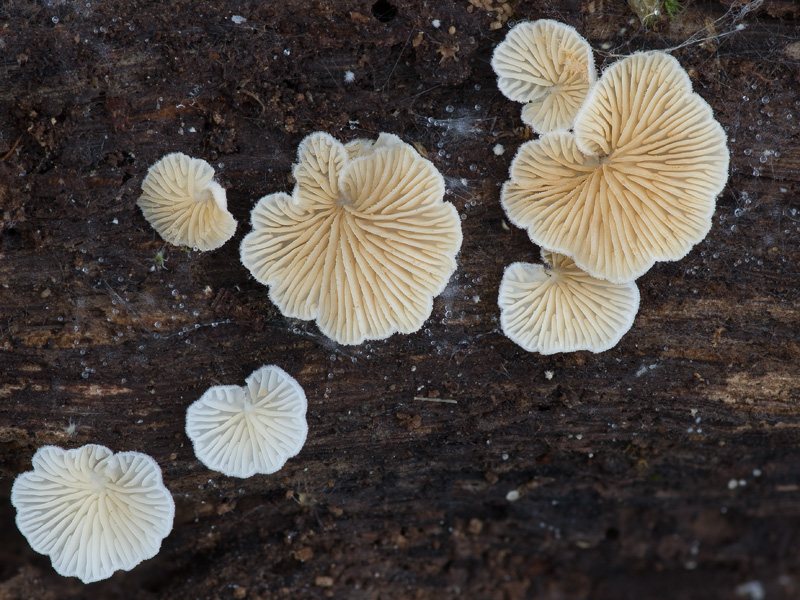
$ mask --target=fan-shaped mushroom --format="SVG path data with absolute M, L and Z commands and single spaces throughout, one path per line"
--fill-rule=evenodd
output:
M 534 22 L 523 22 L 511 29 L 503 42 L 496 47 L 491 61 L 493 69 L 497 75 L 499 89 L 510 100 L 526 103 L 522 112 L 522 120 L 539 133 L 571 128 L 577 114 L 591 86 L 597 78 L 591 46 L 574 28 L 553 20 L 542 19 Z
M 217 249 L 233 236 L 237 223 L 227 209 L 226 191 L 213 179 L 214 170 L 205 160 L 193 158 L 181 153 L 173 153 L 165 156 L 150 168 L 142 184 L 143 193 L 137 201 L 146 219 L 167 242 L 175 245 L 186 246 L 203 251 Z
M 258 473 L 270 474 L 279 470 L 289 458 L 296 455 L 304 444 L 307 434 L 306 410 L 307 402 L 303 389 L 291 376 L 277 366 L 263 366 L 247 378 L 245 387 L 233 386 L 213 386 L 188 408 L 186 418 L 186 431 L 193 444 L 197 458 L 210 469 L 231 476 L 246 478 Z
M 511 221 L 527 230 L 532 241 L 549 250 L 572 256 L 578 266 L 593 275 L 614 282 L 632 281 L 648 270 L 657 260 L 679 260 L 708 233 L 717 196 L 727 181 L 729 158 L 725 135 L 707 103 L 691 90 L 689 78 L 674 58 L 657 51 L 628 56 L 608 68 L 590 93 L 575 122 L 574 133 L 554 132 L 522 145 L 510 168 L 510 179 L 503 188 L 501 201 Z
M 514 263 L 506 268 L 500 287 L 498 302 L 501 312 L 501 326 L 505 335 L 528 351 L 547 354 L 585 350 L 597 353 L 613 348 L 631 326 L 639 307 L 639 293 L 635 283 L 614 284 L 594 277 L 579 269 L 570 257 L 543 251 L 542 256 L 545 266 L 520 262 Z
M 419 329 L 432 311 L 432 298 L 442 292 L 456 266 L 455 258 L 462 241 L 460 220 L 453 205 L 443 201 L 444 183 L 436 168 L 396 136 L 383 134 L 374 142 L 359 140 L 344 146 L 327 134 L 319 132 L 306 137 L 300 144 L 294 175 L 297 184 L 291 197 L 282 193 L 264 196 L 252 211 L 252 229 L 241 245 L 241 260 L 257 280 L 269 287 L 270 297 L 285 316 L 315 320 L 324 334 L 342 344 L 357 344 L 367 339 L 383 339 L 395 332 L 410 333 Z
M 34 470 L 19 475 L 12 486 L 11 501 L 17 512 L 16 524 L 35 551 L 50 556 L 54 569 L 63 576 L 75 576 L 88 583 L 108 578 L 117 570 L 130 570 L 141 562 L 156 555 L 163 539 L 173 529 L 174 503 L 171 495 L 163 483 L 159 466 L 150 456 L 135 452 L 114 453 L 102 445 L 87 445 L 76 449 L 66 450 L 52 446 L 41 447 L 32 458 Z

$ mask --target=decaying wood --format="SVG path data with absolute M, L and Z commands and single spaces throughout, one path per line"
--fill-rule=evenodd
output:
M 256 3 L 16 0 L 0 7 L 0 475 L 0 598 L 460 598 L 635 599 L 800 597 L 800 248 L 800 216 L 798 8 L 793 2 L 689 2 L 675 20 L 644 29 L 623 0 L 535 2 L 304 1 Z M 526 137 L 516 105 L 499 95 L 489 63 L 492 50 L 515 20 L 544 17 L 564 20 L 588 36 L 601 66 L 636 49 L 671 48 L 728 132 L 733 167 L 707 239 L 680 262 L 658 264 L 639 281 L 642 306 L 631 332 L 611 352 L 543 356 L 523 352 L 499 332 L 496 295 L 504 264 L 539 258 L 524 232 L 507 225 L 497 198 L 515 150 Z M 450 199 L 464 218 L 459 268 L 422 331 L 356 347 L 338 347 L 321 336 L 313 324 L 283 318 L 238 260 L 238 244 L 249 229 L 249 211 L 262 194 L 291 189 L 290 170 L 299 139 L 317 129 L 345 140 L 391 131 L 424 150 L 446 177 Z M 91 442 L 149 453 L 159 462 L 178 506 L 175 527 L 155 559 L 89 587 L 59 577 L 17 532 L 8 500 L 11 483 L 43 444 L 72 447 Z M 235 480 L 208 471 L 196 460 L 183 430 L 185 408 L 212 384 L 240 384 L 257 366 L 276 363 L 297 378 L 309 396 L 309 438 L 303 451 L 274 476 Z M 163 244 L 134 205 L 148 165 L 172 150 L 204 158 L 214 164 L 239 224 L 235 239 L 216 252 L 199 254 Z

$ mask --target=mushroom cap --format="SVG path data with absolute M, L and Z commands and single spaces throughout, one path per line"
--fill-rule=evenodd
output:
M 572 256 L 578 266 L 596 277 L 619 283 L 637 279 L 658 260 L 679 260 L 708 233 L 717 198 L 727 182 L 729 158 L 725 134 L 706 102 L 691 90 L 690 80 L 676 60 L 660 51 L 635 54 L 610 66 L 590 93 L 575 122 L 574 132 L 553 132 L 521 146 L 510 168 L 510 179 L 504 186 L 500 199 L 511 221 L 527 230 L 532 241 L 549 250 Z
M 501 312 L 501 324 L 504 334 L 527 351 L 548 355 L 553 353 L 586 350 L 597 353 L 613 348 L 632 325 L 639 306 L 640 297 L 637 286 L 633 282 L 618 284 L 595 278 L 578 268 L 571 258 L 542 250 L 544 265 L 516 262 L 507 267 L 500 285 L 498 301 Z
M 174 514 L 174 500 L 163 483 L 159 466 L 150 456 L 136 452 L 114 453 L 106 447 L 92 444 L 69 450 L 53 446 L 44 446 L 37 451 L 32 460 L 34 470 L 19 475 L 12 486 L 11 501 L 17 512 L 17 526 L 35 551 L 50 556 L 54 569 L 62 576 L 75 576 L 88 583 L 108 578 L 117 570 L 130 570 L 141 562 L 156 555 L 163 539 L 172 529 Z
M 263 366 L 248 377 L 244 387 L 227 385 L 211 387 L 188 408 L 186 418 L 186 431 L 193 444 L 196 457 L 210 469 L 229 476 L 247 478 L 257 473 L 270 474 L 279 470 L 289 458 L 297 454 L 305 442 L 308 430 L 306 419 L 307 401 L 304 391 L 297 381 L 277 366 Z
M 543 19 L 532 22 L 523 22 L 511 29 L 503 42 L 496 47 L 491 62 L 493 69 L 497 75 L 499 89 L 508 99 L 526 103 L 522 113 L 522 120 L 538 133 L 570 129 L 596 77 L 594 58 L 590 45 L 573 27 L 553 20 Z
M 191 247 L 203 251 L 212 250 L 220 247 L 233 236 L 237 223 L 228 210 L 225 190 L 213 179 L 214 170 L 205 160 L 193 158 L 181 153 L 170 153 L 151 166 L 142 184 L 143 192 L 137 202 L 147 220 L 165 241 L 175 245 Z
M 444 180 L 434 166 L 396 136 L 383 134 L 373 143 L 360 140 L 345 146 L 326 133 L 316 132 L 305 138 L 300 145 L 294 175 L 297 182 L 292 197 L 278 192 L 261 198 L 251 213 L 253 231 L 246 236 L 241 247 L 242 262 L 259 282 L 269 286 L 269 296 L 285 316 L 307 320 L 315 319 L 322 333 L 342 344 L 358 344 L 368 339 L 383 339 L 396 332 L 409 333 L 417 331 L 432 312 L 433 297 L 442 292 L 456 267 L 455 257 L 462 242 L 460 220 L 454 205 L 444 201 Z

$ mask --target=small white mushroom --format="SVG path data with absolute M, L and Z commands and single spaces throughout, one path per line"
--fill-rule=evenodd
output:
M 587 41 L 571 26 L 553 20 L 543 19 L 532 22 L 523 22 L 511 29 L 502 43 L 495 49 L 491 63 L 498 78 L 498 88 L 510 100 L 526 103 L 522 112 L 522 120 L 539 133 L 571 128 L 577 114 L 591 86 L 597 80 L 592 51 Z
M 639 293 L 635 283 L 616 284 L 594 277 L 579 269 L 569 257 L 543 251 L 542 258 L 545 264 L 540 265 L 518 262 L 506 267 L 500 286 L 498 302 L 501 312 L 501 326 L 504 334 L 527 351 L 545 354 L 583 350 L 599 353 L 614 347 L 632 325 L 639 306 Z
M 228 385 L 211 387 L 188 408 L 186 418 L 186 432 L 193 444 L 196 457 L 210 469 L 230 476 L 246 478 L 258 473 L 270 474 L 279 470 L 289 458 L 296 455 L 304 444 L 308 431 L 306 419 L 307 401 L 304 391 L 297 381 L 277 366 L 263 366 L 247 378 L 245 387 Z
M 174 503 L 171 495 L 163 483 L 159 466 L 150 456 L 135 452 L 114 453 L 103 445 L 88 445 L 67 451 L 52 445 L 39 448 L 32 460 L 34 470 L 19 475 L 12 486 L 11 501 L 17 512 L 17 526 L 35 551 L 50 556 L 54 568 L 60 575 L 78 577 L 85 583 L 106 579 L 118 570 L 130 570 L 141 562 L 156 555 L 163 539 L 173 529 Z
M 221 246 L 234 235 L 237 223 L 228 210 L 225 190 L 213 179 L 214 170 L 205 160 L 193 158 L 181 153 L 173 153 L 165 156 L 150 168 L 142 184 L 142 194 L 137 202 L 147 220 L 165 241 L 175 245 L 191 247 L 201 251 L 213 250 Z
M 444 180 L 433 165 L 395 135 L 381 134 L 376 141 L 357 140 L 344 146 L 326 133 L 317 132 L 306 137 L 300 144 L 294 175 L 297 182 L 292 197 L 281 193 L 264 196 L 252 210 L 252 229 L 241 245 L 241 260 L 257 280 L 269 287 L 270 298 L 288 318 L 315 319 L 322 333 L 342 344 L 358 344 L 368 339 L 383 339 L 396 332 L 409 333 L 417 331 L 432 312 L 433 297 L 442 292 L 456 266 L 455 258 L 462 241 L 460 221 L 454 205 L 444 201 Z

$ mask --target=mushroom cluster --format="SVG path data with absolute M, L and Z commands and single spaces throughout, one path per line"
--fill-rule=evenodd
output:
M 543 264 L 513 263 L 505 269 L 498 296 L 503 332 L 527 351 L 545 354 L 583 350 L 601 352 L 614 347 L 632 325 L 640 302 L 635 281 L 657 261 L 679 260 L 708 233 L 716 199 L 727 181 L 729 155 L 723 130 L 676 60 L 663 52 L 643 52 L 618 60 L 597 79 L 591 47 L 572 27 L 542 19 L 514 27 L 491 58 L 501 92 L 510 99 L 524 103 L 522 118 L 540 137 L 519 147 L 500 198 L 510 222 L 526 229 L 531 240 L 541 247 Z M 252 230 L 241 243 L 241 260 L 255 278 L 269 288 L 269 296 L 285 316 L 316 321 L 323 333 L 340 344 L 351 344 L 417 331 L 431 314 L 433 298 L 443 291 L 454 271 L 463 233 L 455 207 L 444 200 L 444 179 L 433 165 L 395 135 L 381 133 L 376 140 L 357 139 L 344 145 L 326 133 L 315 132 L 299 144 L 293 194 L 275 193 L 261 198 L 251 212 Z M 33 457 L 33 470 L 17 476 L 10 493 L 19 528 L 35 551 L 49 555 L 56 572 L 88 582 L 104 579 L 155 555 L 172 527 L 176 507 L 154 459 L 137 452 L 114 453 L 104 446 L 88 445 L 70 450 L 44 445 Z M 255 370 L 243 385 L 212 386 L 186 411 L 186 433 L 199 460 L 209 468 L 235 478 L 274 473 L 302 449 L 308 432 L 306 395 L 298 382 L 276 365 Z M 236 222 L 227 210 L 226 195 L 208 162 L 173 152 L 149 168 L 138 204 L 148 222 L 170 243 L 205 250 L 217 249 L 234 235 Z
M 509 179 L 501 192 L 501 203 L 511 223 L 526 229 L 531 240 L 547 252 L 568 257 L 575 267 L 594 279 L 629 287 L 657 261 L 678 261 L 708 234 L 717 198 L 727 182 L 729 159 L 726 136 L 710 107 L 692 88 L 689 77 L 675 58 L 658 51 L 636 53 L 612 64 L 594 84 L 593 60 L 581 51 L 589 45 L 571 28 L 549 21 L 519 24 L 497 48 L 492 59 L 500 88 L 509 98 L 535 103 L 536 121 L 524 118 L 541 136 L 522 145 L 511 163 Z M 500 294 L 501 318 L 506 335 L 527 349 L 559 351 L 582 349 L 598 352 L 611 348 L 631 325 L 633 318 L 614 320 L 613 343 L 580 341 L 566 322 L 575 315 L 547 313 L 565 323 L 558 337 L 564 344 L 544 347 L 529 340 L 552 339 L 546 320 L 527 310 L 539 292 L 521 293 L 520 284 L 508 289 L 520 274 L 541 273 L 515 265 L 507 271 Z M 603 311 L 615 303 L 610 296 L 605 302 L 582 306 L 582 318 L 604 321 Z M 547 310 L 556 311 L 564 303 L 556 303 Z
M 393 134 L 380 134 L 377 140 L 358 139 L 344 145 L 321 131 L 302 140 L 294 173 L 297 184 L 292 196 L 280 193 L 263 197 L 252 211 L 253 230 L 241 244 L 241 260 L 258 280 L 270 287 L 270 297 L 287 316 L 316 320 L 322 332 L 341 344 L 352 344 L 419 329 L 432 311 L 433 297 L 442 292 L 455 269 L 462 238 L 460 220 L 454 206 L 444 200 L 444 179 L 432 164 Z M 34 471 L 17 476 L 11 493 L 17 512 L 17 524 L 35 551 L 50 555 L 56 572 L 88 582 L 109 578 L 116 570 L 127 570 L 155 555 L 172 526 L 175 506 L 154 459 L 136 452 L 115 453 L 100 445 L 89 445 L 73 450 L 44 446 L 33 456 Z M 308 432 L 306 395 L 299 383 L 278 366 L 263 366 L 248 377 L 245 386 L 225 385 L 211 387 L 186 410 L 186 433 L 199 460 L 208 468 L 235 478 L 274 473 L 302 449 Z M 172 152 L 149 168 L 137 203 L 146 219 L 167 242 L 206 251 L 220 247 L 235 234 L 236 222 L 227 210 L 226 191 L 213 179 L 214 170 L 206 161 Z

